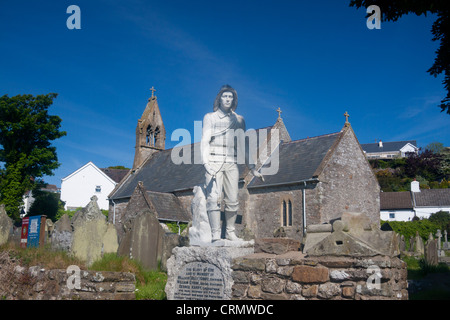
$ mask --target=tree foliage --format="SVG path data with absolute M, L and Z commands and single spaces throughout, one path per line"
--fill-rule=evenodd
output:
M 427 72 L 436 77 L 441 74 L 444 74 L 443 84 L 447 92 L 447 96 L 441 100 L 440 109 L 450 115 L 450 23 L 450 1 L 446 0 L 351 0 L 349 5 L 358 8 L 362 7 L 366 8 L 372 5 L 376 5 L 380 7 L 382 17 L 381 21 L 396 21 L 404 15 L 412 13 L 418 15 L 436 14 L 437 18 L 432 26 L 431 32 L 433 36 L 432 41 L 440 41 L 440 45 L 436 52 L 435 60 L 433 64 Z
M 10 216 L 17 220 L 19 216 L 19 207 L 22 203 L 22 197 L 25 191 L 33 189 L 35 178 L 39 178 L 45 175 L 53 175 L 53 171 L 59 166 L 56 149 L 51 142 L 67 134 L 63 131 L 59 131 L 62 119 L 54 115 L 49 115 L 48 110 L 58 94 L 50 93 L 51 94 L 33 96 L 29 94 L 10 97 L 6 95 L 0 97 L 0 146 L 0 161 L 3 165 L 0 171 L 1 176 L 0 187 L 0 201 L 5 204 L 5 209 Z

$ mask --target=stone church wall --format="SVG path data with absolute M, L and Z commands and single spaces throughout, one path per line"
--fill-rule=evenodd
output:
M 379 216 L 380 208 L 379 195 L 380 191 L 378 183 L 351 128 L 345 133 L 319 177 L 319 183 L 315 189 L 315 195 L 312 195 L 311 202 L 307 202 L 307 206 L 315 205 L 319 205 L 317 214 L 320 216 L 320 223 L 328 222 L 341 217 L 343 212 L 361 212 L 365 214 L 370 218 L 371 222 L 379 224 Z
M 249 198 L 247 212 L 250 220 L 254 220 L 252 224 L 254 226 L 252 231 L 255 233 L 256 238 L 268 238 L 274 236 L 274 232 L 282 226 L 282 210 L 283 200 L 288 201 L 290 200 L 292 204 L 292 226 L 284 226 L 285 236 L 293 239 L 302 240 L 303 223 L 302 200 L 302 189 L 298 186 L 282 186 L 280 187 L 270 187 L 258 189 L 253 189 L 249 191 Z

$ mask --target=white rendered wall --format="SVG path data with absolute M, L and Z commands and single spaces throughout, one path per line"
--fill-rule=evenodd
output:
M 93 165 L 88 164 L 71 175 L 63 179 L 61 185 L 61 200 L 65 202 L 65 210 L 69 207 L 73 208 L 80 207 L 85 207 L 89 202 L 92 196 L 96 195 L 98 199 L 98 204 L 101 209 L 107 210 L 109 207 L 109 203 L 107 199 L 108 196 L 115 187 L 115 183 L 110 179 L 101 171 Z M 101 192 L 96 192 L 96 187 L 101 186 Z

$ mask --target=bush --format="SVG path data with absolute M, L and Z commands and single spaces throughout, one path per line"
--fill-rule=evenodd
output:
M 441 226 L 433 222 L 428 219 L 421 219 L 417 220 L 413 219 L 412 221 L 388 221 L 389 224 L 395 232 L 399 234 L 404 236 L 407 245 L 410 244 L 408 240 L 412 237 L 415 237 L 417 231 L 425 242 L 428 238 L 430 233 L 435 234 L 438 228 L 439 230 Z M 381 224 L 385 223 L 387 221 L 381 221 Z
M 99 271 L 130 272 L 135 274 L 136 278 L 136 300 L 164 300 L 166 297 L 164 289 L 167 281 L 167 277 L 166 273 L 156 270 L 147 270 L 137 261 L 123 256 L 119 256 L 114 253 L 106 253 L 101 259 L 94 262 L 89 269 Z

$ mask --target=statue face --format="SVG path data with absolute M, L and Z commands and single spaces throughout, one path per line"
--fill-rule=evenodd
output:
M 233 98 L 233 94 L 230 92 L 224 92 L 221 97 L 221 101 L 220 105 L 223 112 L 228 113 L 231 109 Z

